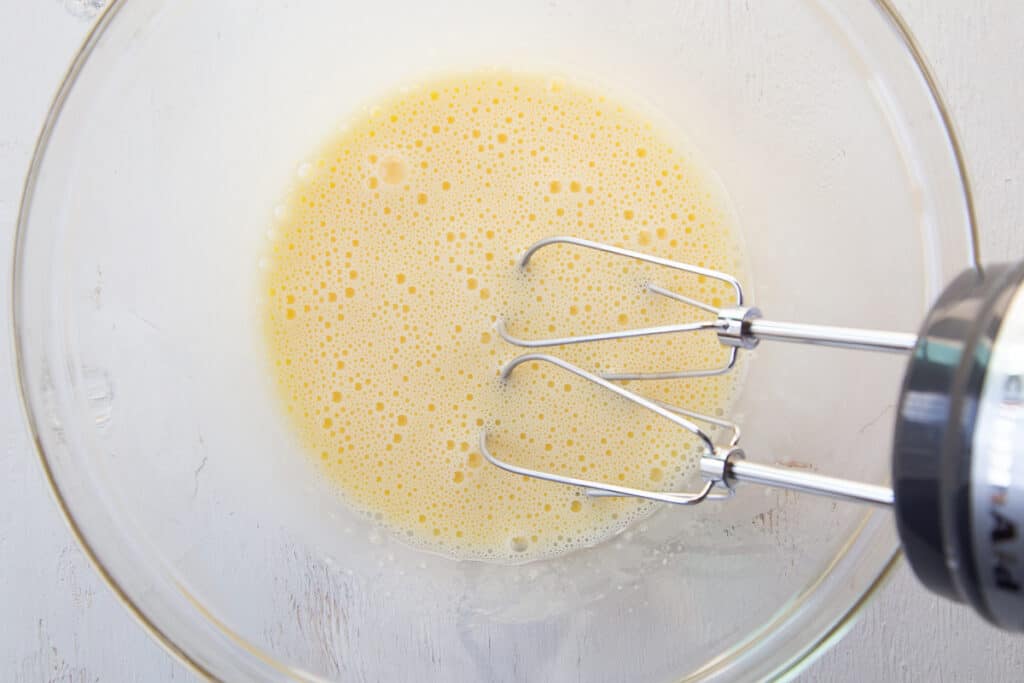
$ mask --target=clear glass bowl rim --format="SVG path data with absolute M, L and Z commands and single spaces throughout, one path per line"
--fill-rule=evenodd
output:
M 17 265 L 28 226 L 32 199 L 40 168 L 53 132 L 80 73 L 108 27 L 128 0 L 111 0 L 101 12 L 75 54 L 49 108 L 35 145 L 24 183 L 14 235 L 10 311 L 12 345 L 19 399 L 47 484 L 72 535 L 99 575 L 137 622 L 169 653 L 202 678 L 216 681 L 216 675 L 181 647 L 151 618 L 129 596 L 113 577 L 102 559 L 90 545 L 59 487 L 39 433 L 38 423 L 29 403 L 25 386 L 24 358 L 15 315 L 17 295 L 20 290 Z M 941 120 L 961 184 L 968 222 L 971 266 L 981 269 L 978 229 L 971 186 L 961 145 L 950 114 L 933 73 L 907 23 L 889 0 L 871 0 L 889 21 L 922 76 Z M 863 593 L 843 615 L 773 672 L 771 679 L 789 679 L 805 669 L 849 630 L 873 595 L 882 588 L 902 557 L 902 551 L 896 548 Z

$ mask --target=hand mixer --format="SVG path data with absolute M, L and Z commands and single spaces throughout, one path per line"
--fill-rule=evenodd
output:
M 1024 264 L 1001 264 L 962 273 L 942 293 L 916 334 L 769 321 L 756 308 L 745 305 L 739 280 L 725 273 L 576 237 L 551 237 L 536 242 L 518 259 L 518 268 L 525 272 L 531 259 L 543 248 L 558 245 L 595 250 L 721 281 L 734 289 L 734 305 L 719 308 L 648 282 L 645 290 L 710 314 L 702 321 L 547 339 L 520 339 L 500 320 L 496 331 L 511 345 L 534 348 L 710 330 L 730 351 L 720 367 L 648 373 L 636 372 L 596 374 L 550 354 L 533 352 L 514 358 L 499 373 L 504 382 L 525 362 L 547 363 L 598 385 L 673 422 L 700 441 L 703 486 L 695 492 L 656 491 L 617 485 L 519 466 L 495 455 L 489 447 L 486 429 L 480 435 L 480 452 L 493 465 L 517 474 L 583 488 L 589 496 L 628 496 L 685 506 L 729 497 L 741 481 L 892 508 L 906 556 L 920 580 L 936 593 L 969 604 L 993 624 L 1009 630 L 1024 630 L 1024 283 Z M 625 380 L 682 379 L 722 374 L 734 367 L 738 352 L 768 340 L 910 355 L 900 395 L 892 448 L 892 489 L 789 468 L 748 462 L 739 446 L 740 428 L 731 422 L 656 401 L 615 382 Z M 703 423 L 730 435 L 718 444 Z

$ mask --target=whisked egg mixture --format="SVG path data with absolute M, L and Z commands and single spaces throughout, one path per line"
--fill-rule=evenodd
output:
M 264 302 L 267 345 L 285 410 L 315 463 L 351 507 L 380 521 L 411 544 L 454 557 L 517 562 L 556 555 L 599 542 L 649 511 L 650 504 L 630 499 L 588 499 L 580 490 L 509 474 L 485 462 L 477 448 L 479 431 L 487 427 L 494 453 L 520 464 L 626 485 L 677 490 L 696 485 L 697 444 L 676 426 L 549 365 L 520 367 L 506 386 L 496 380 L 501 365 L 521 352 L 494 333 L 499 318 L 520 337 L 557 336 L 695 320 L 695 311 L 643 291 L 647 280 L 716 304 L 730 301 L 731 291 L 718 283 L 572 247 L 550 247 L 536 256 L 525 276 L 515 269 L 515 259 L 532 241 L 552 235 L 574 235 L 742 274 L 733 214 L 713 175 L 701 166 L 677 137 L 635 109 L 579 82 L 540 74 L 482 71 L 441 77 L 395 93 L 352 119 L 299 170 L 299 178 L 277 210 L 267 249 Z M 596 370 L 660 370 L 721 365 L 725 353 L 713 336 L 700 334 L 570 346 L 554 351 L 571 362 Z M 694 380 L 633 383 L 647 395 L 716 416 L 726 412 L 736 388 L 736 374 Z

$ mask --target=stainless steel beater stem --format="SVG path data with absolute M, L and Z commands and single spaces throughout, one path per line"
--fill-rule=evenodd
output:
M 715 329 L 722 344 L 736 348 L 754 349 L 761 340 L 768 340 L 867 351 L 901 353 L 913 350 L 917 345 L 918 337 L 910 333 L 810 324 L 773 321 L 762 318 L 760 310 L 755 307 L 738 306 L 716 310 Z M 652 292 L 685 302 L 686 298 L 658 287 L 650 287 Z
M 781 467 L 749 462 L 741 458 L 731 457 L 724 460 L 707 456 L 702 458 L 701 469 L 705 475 L 720 480 L 730 487 L 738 481 L 797 491 L 849 501 L 872 504 L 884 507 L 892 506 L 894 501 L 893 490 L 886 487 L 823 475 L 788 467 Z
M 849 349 L 901 353 L 910 351 L 917 345 L 917 334 L 876 330 L 781 322 L 759 319 L 754 319 L 749 322 L 749 333 L 759 340 L 783 341 Z

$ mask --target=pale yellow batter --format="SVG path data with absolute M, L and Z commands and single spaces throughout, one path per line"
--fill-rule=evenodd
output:
M 265 310 L 270 353 L 286 408 L 309 450 L 346 500 L 418 546 L 462 558 L 520 561 L 557 554 L 604 539 L 649 509 L 633 499 L 588 499 L 579 490 L 507 474 L 484 461 L 476 448 L 480 428 L 489 427 L 494 451 L 515 462 L 618 483 L 675 490 L 694 484 L 695 444 L 678 427 L 551 367 L 520 367 L 507 387 L 495 381 L 500 366 L 523 351 L 504 343 L 493 329 L 499 317 L 520 337 L 566 335 L 697 319 L 688 308 L 643 291 L 648 279 L 718 304 L 730 295 L 720 284 L 569 247 L 549 247 L 532 260 L 528 277 L 517 274 L 513 261 L 532 241 L 563 234 L 603 241 L 713 268 L 742 273 L 730 210 L 716 183 L 669 132 L 656 127 L 637 111 L 567 79 L 489 70 L 445 77 L 393 95 L 354 119 L 310 161 L 277 216 L 269 248 Z M 566 347 L 554 352 L 593 370 L 661 370 L 721 364 L 724 354 L 712 335 L 691 335 Z M 736 380 L 731 376 L 632 385 L 650 395 L 718 416 L 728 407 Z

